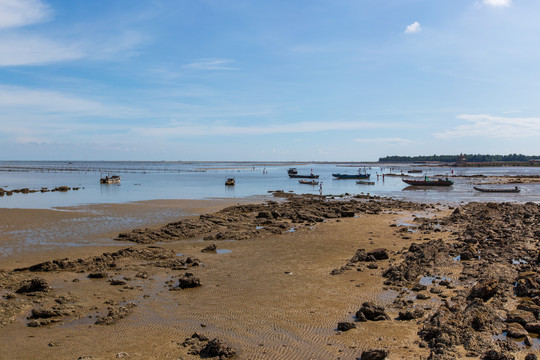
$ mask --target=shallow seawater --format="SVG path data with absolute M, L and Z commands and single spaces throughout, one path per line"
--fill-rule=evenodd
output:
M 354 174 L 364 168 L 363 164 L 339 163 L 296 163 L 158 162 L 64 162 L 57 161 L 17 162 L 0 162 L 0 187 L 9 190 L 24 188 L 37 189 L 44 187 L 51 189 L 58 186 L 81 187 L 76 191 L 21 194 L 0 197 L 0 208 L 47 208 L 87 204 L 114 203 L 162 199 L 241 198 L 266 194 L 270 191 L 281 190 L 287 192 L 317 194 L 348 194 L 352 195 L 365 193 L 365 188 L 357 184 L 355 180 L 336 180 L 332 173 Z M 507 193 L 503 194 L 477 193 L 471 185 L 479 180 L 474 178 L 455 178 L 454 186 L 442 189 L 418 188 L 408 186 L 397 176 L 376 177 L 376 173 L 387 172 L 391 169 L 365 165 L 365 172 L 370 173 L 375 185 L 370 186 L 369 194 L 423 202 L 456 204 L 462 201 L 540 201 L 540 184 L 521 184 L 522 192 L 518 194 Z M 456 168 L 453 175 L 471 175 L 475 174 L 492 175 L 540 175 L 540 167 L 534 168 Z M 287 176 L 288 167 L 296 167 L 300 174 L 314 173 L 319 175 L 320 186 L 308 187 Z M 451 169 L 447 167 L 424 167 L 424 172 L 429 176 L 449 176 Z M 99 184 L 99 178 L 104 174 L 121 174 L 122 180 L 120 184 Z M 225 186 L 224 182 L 227 177 L 235 177 L 236 186 Z M 401 171 L 397 168 L 391 170 L 397 173 Z

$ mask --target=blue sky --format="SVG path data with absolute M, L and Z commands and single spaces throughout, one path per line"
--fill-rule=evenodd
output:
M 540 132 L 540 0 L 284 0 L 262 1 L 183 0 L 0 0 L 0 160 L 303 160 L 326 161 L 377 160 L 380 156 L 473 153 L 509 153 L 540 154 L 538 143 Z

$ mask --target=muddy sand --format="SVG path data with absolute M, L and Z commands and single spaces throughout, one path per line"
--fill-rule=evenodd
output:
M 145 203 L 100 206 L 73 211 L 1 210 L 0 229 L 10 229 L 10 238 L 0 240 L 13 247 L 18 229 L 30 227 L 58 231 L 58 245 L 43 250 L 29 244 L 26 249 L 0 257 L 0 359 L 201 359 L 429 359 L 534 359 L 539 353 L 540 276 L 537 271 L 540 210 L 537 204 L 469 204 L 456 208 L 364 197 L 344 199 L 325 199 L 279 194 L 275 201 L 230 206 L 225 202 Z M 75 216 L 97 225 L 106 217 L 132 217 L 135 221 L 103 227 L 95 226 L 75 238 L 62 235 L 61 227 Z M 83 239 L 85 246 L 62 246 Z M 202 215 L 181 216 L 190 212 Z

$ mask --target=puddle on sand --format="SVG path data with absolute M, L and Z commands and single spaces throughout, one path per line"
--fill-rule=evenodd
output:
M 256 226 L 256 230 L 264 229 L 264 226 Z
M 523 259 L 512 259 L 512 264 L 515 265 L 524 264 L 528 264 L 528 261 L 527 261 Z
M 232 251 L 233 250 L 223 249 L 217 249 L 216 252 L 218 254 L 222 254 L 231 253 Z
M 524 338 L 515 339 L 507 336 L 507 332 L 506 331 L 501 334 L 493 336 L 493 340 L 511 341 L 512 342 L 520 347 L 520 348 L 525 349 L 528 351 L 531 350 L 540 350 L 540 338 L 535 334 L 529 334 L 532 340 L 532 346 L 527 346 L 524 342 Z
M 437 282 L 439 282 L 445 280 L 450 282 L 454 281 L 451 278 L 443 276 L 424 276 L 420 279 L 419 283 L 422 285 L 429 286 L 427 285 L 432 285 Z
M 289 232 L 292 233 L 290 232 L 294 232 L 297 230 L 294 228 L 295 227 L 291 228 L 287 231 Z

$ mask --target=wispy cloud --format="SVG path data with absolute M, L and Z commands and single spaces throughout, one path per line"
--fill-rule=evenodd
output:
M 185 65 L 185 67 L 200 70 L 213 70 L 211 71 L 220 70 L 230 71 L 233 70 L 238 70 L 238 68 L 232 67 L 228 65 L 234 63 L 234 61 L 230 59 L 210 58 L 203 58 L 195 61 L 191 63 Z
M 418 32 L 422 31 L 422 28 L 420 24 L 421 23 L 415 22 L 414 23 L 406 27 L 405 31 L 403 31 L 407 34 L 420 33 Z
M 75 46 L 62 44 L 55 41 L 36 36 L 34 37 L 11 36 L 3 39 L 0 43 L 0 66 L 12 66 L 31 65 L 44 64 L 72 60 L 81 58 L 85 56 L 83 52 Z
M 483 0 L 483 4 L 496 7 L 507 7 L 511 5 L 512 4 L 512 0 Z
M 399 146 L 404 145 L 408 145 L 414 143 L 414 141 L 409 139 L 403 138 L 384 138 L 378 137 L 380 138 L 358 138 L 353 141 L 365 144 L 383 145 L 390 146 L 395 145 Z
M 454 129 L 439 133 L 433 134 L 438 138 L 482 137 L 487 138 L 512 139 L 536 137 L 540 136 L 540 118 L 530 117 L 510 117 L 494 116 L 486 114 L 469 115 L 465 114 L 457 117 L 468 122 L 468 123 L 458 126 Z
M 51 10 L 43 1 L 37 0 L 0 0 L 0 29 L 20 27 L 48 20 L 52 14 Z
M 173 126 L 165 127 L 152 127 L 136 128 L 132 131 L 136 133 L 144 134 L 148 136 L 164 137 L 193 136 L 236 136 L 259 135 L 285 134 L 288 133 L 310 133 L 332 131 L 348 131 L 381 128 L 395 127 L 395 124 L 384 124 L 372 122 L 357 121 L 343 121 L 341 122 L 305 122 L 282 124 L 259 126 L 241 126 L 218 123 L 210 124 L 206 125 L 198 123 L 184 123 Z

